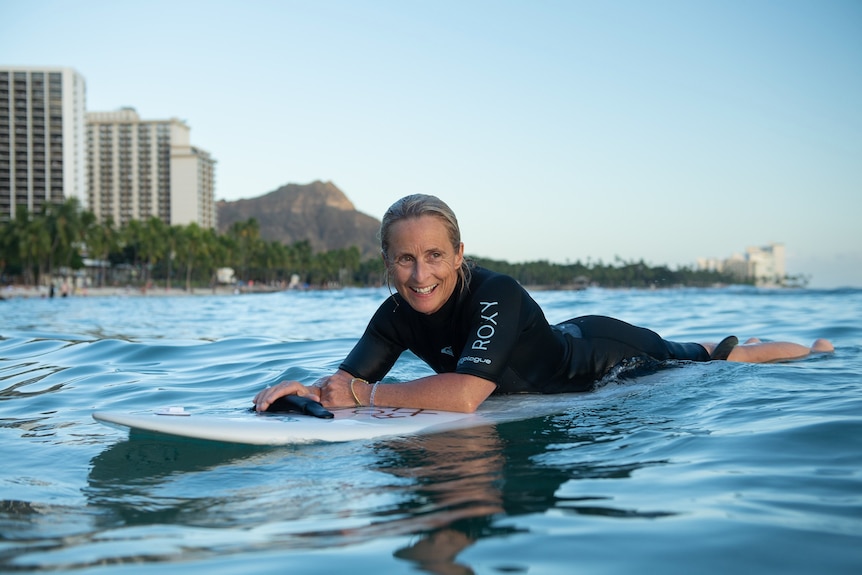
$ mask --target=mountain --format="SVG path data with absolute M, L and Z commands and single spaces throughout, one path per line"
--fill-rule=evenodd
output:
M 356 210 L 354 205 L 340 189 L 330 182 L 316 181 L 306 185 L 288 184 L 260 197 L 233 201 L 218 201 L 217 206 L 219 232 L 224 233 L 235 223 L 254 218 L 259 222 L 261 238 L 267 241 L 278 241 L 289 245 L 307 239 L 315 252 L 347 248 L 353 246 L 358 247 L 363 259 L 377 257 L 380 249 L 377 237 L 380 221 Z

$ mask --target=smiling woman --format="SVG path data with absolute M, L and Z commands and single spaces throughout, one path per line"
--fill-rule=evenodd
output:
M 262 390 L 253 400 L 258 411 L 266 411 L 277 398 L 293 394 L 319 400 L 327 407 L 360 406 L 413 407 L 472 413 L 492 393 L 554 393 L 587 391 L 616 368 L 653 369 L 673 360 L 701 361 L 720 360 L 759 362 L 802 357 L 812 352 L 832 352 L 830 342 L 818 339 L 812 348 L 792 343 L 751 341 L 739 347 L 736 336 L 728 336 L 718 344 L 667 341 L 653 331 L 605 316 L 582 316 L 551 326 L 536 301 L 513 279 L 466 263 L 457 218 L 446 204 L 434 196 L 413 195 L 400 199 L 387 210 L 381 225 L 381 249 L 389 279 L 396 292 L 379 307 L 356 346 L 332 376 L 322 378 L 309 388 L 293 380 Z M 412 351 L 435 371 L 434 375 L 395 385 L 379 385 L 405 350 Z
M 453 293 L 459 280 L 469 272 L 464 259 L 464 247 L 462 242 L 450 239 L 451 231 L 441 224 L 441 219 L 432 215 L 425 215 L 409 219 L 392 219 L 390 210 L 390 222 L 383 221 L 383 256 L 390 278 L 398 292 L 413 309 L 421 313 L 432 314 L 440 310 Z

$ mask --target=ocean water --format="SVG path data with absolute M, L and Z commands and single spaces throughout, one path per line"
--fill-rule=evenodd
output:
M 196 297 L 87 297 L 0 300 L 0 572 L 159 573 L 449 573 L 861 573 L 862 562 L 862 290 L 765 291 L 746 287 L 725 289 L 540 291 L 534 294 L 551 322 L 589 313 L 608 314 L 653 329 L 673 340 L 715 341 L 727 334 L 811 343 L 817 336 L 832 339 L 837 352 L 784 363 L 757 365 L 717 362 L 676 367 L 634 379 L 616 380 L 589 394 L 560 396 L 560 414 L 423 437 L 292 447 L 257 448 L 125 434 L 91 420 L 94 409 L 139 410 L 168 405 L 246 409 L 257 390 L 284 377 L 310 382 L 336 369 L 387 292 L 375 289 Z M 405 356 L 390 377 L 410 378 L 429 373 L 421 361 Z

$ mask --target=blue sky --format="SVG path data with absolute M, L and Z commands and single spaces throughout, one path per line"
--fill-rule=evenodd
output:
M 85 77 L 90 111 L 132 106 L 146 119 L 183 118 L 191 127 L 192 142 L 217 158 L 217 197 L 230 200 L 260 196 L 290 182 L 333 181 L 361 211 L 378 218 L 397 197 L 416 192 L 436 194 L 449 203 L 460 217 L 467 253 L 512 261 L 643 260 L 652 265 L 692 265 L 701 256 L 725 257 L 749 247 L 784 242 L 789 274 L 812 274 L 812 287 L 862 286 L 862 7 L 858 0 L 513 1 L 161 0 L 0 0 L 0 65 L 72 66 Z

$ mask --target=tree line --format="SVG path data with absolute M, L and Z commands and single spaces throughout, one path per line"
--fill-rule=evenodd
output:
M 76 197 L 61 204 L 47 204 L 35 215 L 19 207 L 14 218 L 0 225 L 0 276 L 4 283 L 19 283 L 30 286 L 47 284 L 58 278 L 70 278 L 90 260 L 92 287 L 109 286 L 118 269 L 127 271 L 127 282 L 146 287 L 157 282 L 170 289 L 173 285 L 191 291 L 194 287 L 215 286 L 220 268 L 233 268 L 237 283 L 277 286 L 297 278 L 300 283 L 317 286 L 333 284 L 378 283 L 383 275 L 382 263 L 360 261 L 360 250 L 355 247 L 315 253 L 307 240 L 288 245 L 262 239 L 257 221 L 253 218 L 233 224 L 224 234 L 192 223 L 187 225 L 168 225 L 156 217 L 131 221 L 118 228 L 111 219 L 100 223 L 92 212 L 82 209 Z
M 253 218 L 235 223 L 224 233 L 191 224 L 169 226 L 157 217 L 131 221 L 118 228 L 111 220 L 100 222 L 92 212 L 82 209 L 76 197 L 59 204 L 47 204 L 36 214 L 19 207 L 14 218 L 0 225 L 0 279 L 5 283 L 20 283 L 26 285 L 47 285 L 58 278 L 69 278 L 85 266 L 85 260 L 91 260 L 91 286 L 101 287 L 116 282 L 116 270 L 128 271 L 126 282 L 146 286 L 158 283 L 168 288 L 178 286 L 190 291 L 196 287 L 215 286 L 220 268 L 233 268 L 237 282 L 270 286 L 284 286 L 297 278 L 301 284 L 315 286 L 340 285 L 375 286 L 385 283 L 384 265 L 379 257 L 362 261 L 357 246 L 315 253 L 307 240 L 288 245 L 262 239 L 257 221 Z M 590 286 L 646 288 L 680 286 L 705 286 L 747 282 L 726 274 L 684 267 L 672 270 L 665 266 L 649 266 L 641 260 L 628 262 L 617 258 L 613 264 L 598 262 L 556 264 L 544 260 L 522 263 L 514 263 L 471 256 L 476 264 L 512 276 L 525 286 L 567 289 Z
M 513 263 L 483 258 L 471 258 L 479 265 L 512 276 L 523 285 L 528 286 L 563 289 L 578 289 L 593 286 L 612 288 L 662 288 L 682 286 L 691 287 L 709 287 L 717 285 L 742 284 L 754 284 L 753 279 L 742 279 L 732 275 L 708 270 L 700 270 L 689 267 L 682 267 L 672 270 L 665 265 L 651 266 L 642 261 L 626 261 L 617 257 L 612 265 L 600 261 L 596 262 L 557 264 L 542 260 L 522 263 Z

